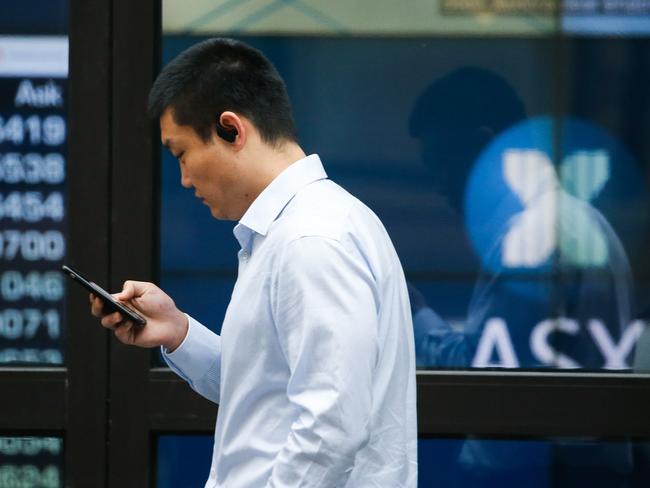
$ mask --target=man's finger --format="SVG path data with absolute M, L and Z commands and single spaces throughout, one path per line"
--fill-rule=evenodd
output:
M 101 321 L 101 325 L 106 328 L 113 330 L 124 320 L 122 316 L 119 312 L 114 312 L 103 317 Z
M 104 301 L 99 298 L 95 296 L 94 297 L 91 303 L 91 314 L 96 317 L 102 317 L 107 314 L 104 311 Z
M 124 343 L 128 343 L 132 342 L 131 339 L 131 330 L 134 324 L 129 320 L 125 320 L 121 325 L 117 326 L 114 330 L 115 335 L 120 341 Z
M 122 301 L 128 301 L 141 296 L 146 292 L 149 283 L 137 281 L 128 280 L 124 283 L 122 291 L 114 295 L 115 298 Z

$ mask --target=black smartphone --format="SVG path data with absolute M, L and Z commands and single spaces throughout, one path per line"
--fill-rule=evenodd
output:
M 62 271 L 76 282 L 83 286 L 95 295 L 102 299 L 104 303 L 104 312 L 109 313 L 117 311 L 121 313 L 125 319 L 131 320 L 135 324 L 142 326 L 146 325 L 146 320 L 137 313 L 116 300 L 109 293 L 99 286 L 86 278 L 77 271 L 65 265 L 62 266 Z

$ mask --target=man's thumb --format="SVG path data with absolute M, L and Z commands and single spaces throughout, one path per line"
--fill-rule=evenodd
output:
M 137 287 L 135 286 L 135 282 L 128 280 L 124 282 L 122 291 L 115 295 L 116 298 L 123 301 L 127 301 L 137 297 L 138 295 L 137 291 Z

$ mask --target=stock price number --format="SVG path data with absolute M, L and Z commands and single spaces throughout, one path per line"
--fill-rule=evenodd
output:
M 65 252 L 65 242 L 64 237 L 61 231 L 55 230 L 42 231 L 32 230 L 21 231 L 19 230 L 0 230 L 0 260 L 12 260 L 20 258 L 26 261 L 59 261 L 63 259 Z
M 60 470 L 57 466 L 51 465 L 47 466 L 42 469 L 35 465 L 28 464 L 22 465 L 7 464 L 5 465 L 0 465 L 0 486 L 4 488 L 58 488 L 62 486 Z
M 50 339 L 58 339 L 60 336 L 60 320 L 59 311 L 55 309 L 43 310 L 32 308 L 26 308 L 24 309 L 8 309 L 0 310 L 0 338 L 7 340 L 26 340 L 33 339 L 40 330 L 44 331 Z
M 13 152 L 2 154 L 0 152 L 0 183 L 15 184 L 25 183 L 30 184 L 60 184 L 64 182 L 65 178 L 65 160 L 62 154 L 54 152 L 45 154 L 33 153 L 34 152 L 24 154 Z
M 42 117 L 37 115 L 33 115 L 25 117 L 18 114 L 5 117 L 0 116 L 0 144 L 5 143 L 10 143 L 16 145 L 20 145 L 26 143 L 33 145 L 43 144 L 49 146 L 57 146 L 63 144 L 66 138 L 66 123 L 64 118 L 58 115 L 50 115 Z
M 49 193 L 46 197 L 42 192 L 32 191 L 21 192 L 14 191 L 7 194 L 0 193 L 0 220 L 5 219 L 9 219 L 15 222 L 23 221 L 28 222 L 38 222 L 47 219 L 57 222 L 63 221 L 64 215 L 64 206 L 62 193 L 57 191 Z
M 57 271 L 49 271 L 43 272 L 35 271 L 31 271 L 24 273 L 14 270 L 10 270 L 0 273 L 0 296 L 4 302 L 15 302 L 26 299 L 37 300 L 42 300 L 50 302 L 56 302 L 63 299 L 64 293 L 64 287 L 61 273 Z

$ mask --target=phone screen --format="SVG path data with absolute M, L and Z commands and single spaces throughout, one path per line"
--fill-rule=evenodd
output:
M 116 300 L 105 290 L 95 283 L 86 278 L 77 271 L 68 266 L 63 265 L 62 270 L 65 274 L 94 294 L 102 299 L 106 311 L 110 313 L 116 311 L 120 312 L 124 317 L 126 319 L 130 320 L 135 324 L 142 326 L 146 324 L 146 320 L 140 315 Z

